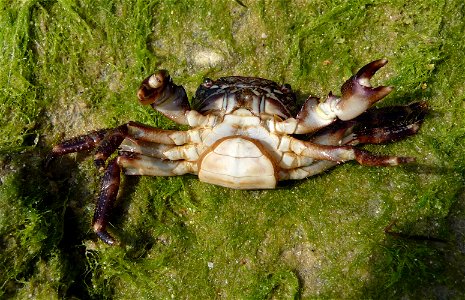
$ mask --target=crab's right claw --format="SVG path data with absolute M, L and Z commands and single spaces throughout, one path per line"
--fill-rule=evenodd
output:
M 167 70 L 158 70 L 153 74 L 146 78 L 142 83 L 138 91 L 137 95 L 141 104 L 146 105 L 151 104 L 157 101 L 160 97 L 163 98 L 163 92 L 170 82 L 171 78 Z
M 394 89 L 391 87 L 381 86 L 373 88 L 370 83 L 371 77 L 382 67 L 388 62 L 385 58 L 371 62 L 363 67 L 343 84 L 341 88 L 342 96 L 336 107 L 336 113 L 339 119 L 344 120 L 350 120 L 356 117 L 368 109 L 372 105 L 390 93 Z
M 189 124 L 186 115 L 186 113 L 191 110 L 186 93 L 183 87 L 174 84 L 167 70 L 158 70 L 143 81 L 137 93 L 140 103 L 146 105 L 150 104 L 154 108 L 172 120 L 178 123 L 187 125 Z

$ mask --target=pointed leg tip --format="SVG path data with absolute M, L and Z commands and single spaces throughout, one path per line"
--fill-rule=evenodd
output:
M 97 158 L 97 159 L 94 160 L 94 164 L 95 166 L 99 171 L 100 172 L 104 171 L 105 167 L 105 161 L 102 159 Z
M 101 240 L 108 245 L 112 246 L 116 245 L 116 242 L 112 236 L 105 230 L 101 231 L 96 231 L 96 233 L 100 240 Z
M 429 108 L 429 106 L 427 102 L 425 101 L 418 101 L 420 102 L 416 102 L 412 104 L 410 104 L 418 107 L 418 110 L 425 111 L 427 111 Z
M 107 227 L 102 224 L 102 221 L 95 221 L 93 225 L 93 228 L 95 233 L 99 238 L 101 240 L 110 246 L 115 245 L 116 241 L 114 239 L 108 232 L 105 227 Z
M 413 163 L 417 160 L 413 157 L 399 157 L 398 160 L 398 164 L 406 164 Z
M 411 157 L 388 156 L 380 155 L 375 155 L 365 150 L 355 148 L 354 151 L 355 156 L 355 160 L 362 165 L 371 166 L 382 166 L 386 167 L 391 166 L 396 166 L 404 164 L 408 164 L 414 162 L 415 162 L 415 158 Z
M 392 157 L 391 159 L 387 160 L 385 165 L 388 166 L 396 166 L 413 163 L 417 160 L 416 159 L 412 157 Z
M 382 66 L 386 65 L 388 62 L 388 60 L 383 58 L 384 59 L 380 59 L 376 61 Z
M 50 165 L 52 162 L 56 157 L 53 153 L 49 153 L 46 157 L 43 162 L 43 168 L 46 170 L 48 170 L 50 166 Z

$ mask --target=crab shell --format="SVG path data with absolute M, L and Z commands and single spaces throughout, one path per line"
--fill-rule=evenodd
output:
M 206 143 L 208 147 L 200 156 L 198 160 L 198 176 L 200 181 L 237 189 L 268 189 L 275 188 L 279 179 L 279 162 L 281 154 L 275 150 L 279 140 L 278 136 L 273 136 L 263 125 L 264 121 L 277 117 L 286 119 L 292 116 L 292 112 L 295 108 L 295 96 L 289 86 L 280 86 L 274 82 L 267 79 L 234 76 L 221 78 L 213 82 L 207 78 L 197 91 L 193 104 L 201 114 L 217 116 L 224 121 L 208 134 L 216 138 L 209 138 Z

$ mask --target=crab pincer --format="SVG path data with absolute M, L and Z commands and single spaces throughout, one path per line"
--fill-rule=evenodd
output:
M 342 96 L 336 107 L 337 114 L 338 118 L 344 121 L 353 119 L 365 111 L 375 103 L 390 93 L 393 89 L 393 87 L 385 86 L 381 86 L 373 88 L 371 85 L 370 80 L 376 72 L 388 62 L 385 58 L 371 62 L 363 67 L 354 75 L 350 78 L 342 85 L 341 90 Z
M 181 86 L 174 84 L 167 70 L 158 70 L 158 71 L 146 78 L 142 83 L 137 94 L 138 97 L 141 104 L 146 105 L 150 105 L 157 110 L 169 118 L 180 124 L 189 125 L 186 115 L 191 109 L 188 100 L 185 89 Z

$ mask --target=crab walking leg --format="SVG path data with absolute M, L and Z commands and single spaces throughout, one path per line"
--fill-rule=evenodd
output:
M 351 160 L 355 160 L 362 165 L 371 166 L 395 166 L 401 164 L 409 163 L 414 161 L 414 158 L 408 157 L 386 156 L 378 156 L 364 150 L 358 149 L 352 146 L 342 145 L 344 146 L 321 145 L 296 139 L 297 138 L 289 137 L 286 139 L 282 138 L 281 142 L 280 149 L 287 149 L 299 155 L 313 158 L 319 160 L 326 160 L 338 162 L 343 162 Z
M 112 129 L 98 145 L 94 158 L 94 162 L 95 166 L 101 170 L 103 170 L 105 166 L 105 162 L 110 155 L 115 152 L 122 142 L 126 137 L 128 133 L 127 125 L 125 124 L 113 129 Z
M 188 174 L 186 173 L 195 174 L 199 173 L 198 172 L 197 162 L 183 160 L 175 161 L 165 160 L 134 153 L 124 152 L 120 152 L 120 155 L 117 159 L 117 163 L 123 168 L 125 175 L 136 175 L 159 176 L 174 176 Z
M 386 143 L 401 140 L 417 133 L 426 114 L 428 107 L 425 102 L 417 102 L 404 106 L 397 106 L 370 110 L 352 121 L 342 122 L 336 126 L 320 132 L 312 138 L 311 142 L 320 145 L 346 145 L 355 146 L 359 144 L 375 144 Z M 281 180 L 292 180 L 301 179 L 315 175 L 335 166 L 339 162 L 325 160 L 317 161 L 313 159 L 290 152 L 285 152 L 280 162 L 281 169 L 279 175 Z
M 101 185 L 101 189 L 94 214 L 92 226 L 95 232 L 101 240 L 110 245 L 114 245 L 115 241 L 106 229 L 108 224 L 109 215 L 117 196 L 120 184 L 121 168 L 123 168 L 125 174 L 130 175 L 172 176 L 181 175 L 188 173 L 197 174 L 197 167 L 196 163 L 187 161 L 178 161 L 174 162 L 166 160 L 162 160 L 133 153 L 125 152 L 121 152 L 119 156 L 108 163 L 104 173 Z
M 94 161 L 96 166 L 100 168 L 104 167 L 105 162 L 111 154 L 115 152 L 121 144 L 126 138 L 168 145 L 181 145 L 191 140 L 188 132 L 186 131 L 163 130 L 155 128 L 135 122 L 130 122 L 120 126 L 108 132 L 97 148 Z
M 344 144 L 352 145 L 365 144 L 379 144 L 397 141 L 405 138 L 412 135 L 416 134 L 420 128 L 419 121 L 411 124 L 406 125 L 402 125 L 395 127 L 382 127 L 366 129 L 355 132 L 344 139 Z
M 354 151 L 354 159 L 363 165 L 378 166 L 391 166 L 406 163 L 413 162 L 415 158 L 406 157 L 384 156 L 376 156 L 368 152 L 350 147 L 360 144 L 376 144 L 389 142 L 401 139 L 414 134 L 419 130 L 421 121 L 404 126 L 396 128 L 389 127 L 375 128 L 369 131 L 364 131 L 364 134 L 358 133 L 347 135 L 341 141 L 341 143 L 349 146 L 334 146 L 331 148 L 346 148 L 342 152 L 346 151 L 350 152 L 350 148 Z M 279 173 L 279 180 L 298 180 L 318 174 L 337 165 L 340 161 L 324 160 L 320 160 L 307 165 L 299 164 L 302 165 L 291 169 L 281 169 Z M 313 141 L 318 141 L 318 145 L 324 145 L 331 146 L 333 141 L 339 139 L 329 134 L 319 136 Z M 304 161 L 301 157 L 299 160 L 294 160 L 300 162 Z M 349 152 L 344 155 L 351 156 Z
M 109 163 L 106 169 L 102 180 L 100 193 L 94 215 L 92 224 L 94 231 L 101 240 L 110 245 L 114 245 L 115 241 L 107 231 L 106 228 L 108 224 L 109 213 L 113 206 L 117 196 L 120 184 L 120 168 L 115 158 L 109 162 Z
M 420 128 L 428 109 L 426 102 L 416 102 L 405 106 L 396 106 L 387 108 L 377 109 L 371 112 L 365 114 L 356 119 L 360 129 L 356 129 L 352 134 L 347 136 L 345 140 L 346 144 L 354 145 L 359 144 L 377 144 L 397 141 L 416 134 Z
M 370 80 L 377 71 L 387 63 L 387 60 L 381 59 L 370 63 L 361 68 L 357 73 L 350 78 L 342 85 L 341 90 L 342 96 L 338 97 L 330 93 L 326 99 L 320 102 L 318 98 L 312 97 L 308 98 L 295 118 L 290 118 L 284 121 L 279 122 L 273 121 L 270 127 L 281 133 L 292 134 L 304 134 L 314 132 L 332 123 L 338 119 L 346 121 L 355 118 L 364 112 L 376 102 L 383 98 L 392 91 L 392 87 L 381 86 L 374 88 L 370 85 Z
M 401 140 L 416 134 L 419 130 L 428 110 L 428 106 L 426 102 L 415 102 L 408 105 L 371 109 L 355 119 L 350 121 L 340 122 L 327 129 L 324 129 L 315 134 L 310 141 L 317 144 L 332 145 L 350 145 L 354 146 L 358 144 L 376 144 L 387 143 Z
M 87 134 L 72 138 L 61 143 L 55 146 L 47 157 L 45 163 L 46 168 L 54 158 L 70 153 L 79 152 L 89 150 L 96 148 L 94 162 L 97 167 L 103 170 L 105 166 L 105 162 L 121 145 L 125 139 L 131 139 L 135 141 L 148 142 L 155 144 L 166 145 L 159 148 L 167 150 L 177 145 L 182 145 L 189 142 L 200 142 L 200 136 L 198 131 L 184 131 L 164 130 L 155 128 L 132 121 L 112 129 L 103 129 L 91 132 Z M 183 153 L 187 152 L 186 155 L 193 154 L 192 149 L 185 148 L 178 151 Z M 168 155 L 162 158 L 170 158 Z M 157 151 L 157 148 L 150 151 Z M 165 146 L 170 145 L 171 147 Z
M 143 154 L 149 156 L 159 158 L 167 158 L 163 153 L 171 149 L 176 146 L 171 145 L 161 144 L 151 142 L 136 140 L 130 138 L 126 138 L 122 143 L 119 148 L 121 151 L 128 152 Z
M 317 160 L 308 165 L 303 165 L 288 169 L 281 169 L 279 173 L 279 180 L 296 180 L 301 179 L 315 175 L 333 167 L 342 162 L 350 160 L 355 160 L 362 165 L 373 166 L 393 166 L 401 164 L 413 162 L 415 158 L 407 157 L 385 156 L 380 156 L 374 155 L 369 152 L 355 148 L 352 145 L 360 144 L 360 141 L 349 136 L 342 139 L 342 143 L 350 142 L 354 144 L 350 145 L 338 146 L 319 144 L 315 144 L 308 142 L 298 141 L 304 144 L 307 148 L 300 152 L 300 155 L 305 157 L 309 156 Z M 325 142 L 330 143 L 334 141 L 330 135 L 318 137 L 319 142 Z M 380 140 L 370 140 L 370 143 L 376 143 Z
M 323 160 L 322 161 L 318 161 L 310 165 L 287 170 L 282 168 L 279 173 L 279 181 L 288 180 L 297 180 L 316 175 L 325 171 L 337 165 L 339 162 Z
M 128 129 L 128 136 L 137 140 L 152 142 L 161 144 L 174 145 L 181 145 L 192 140 L 188 131 L 164 130 L 153 127 L 139 123 L 130 121 L 127 125 Z
M 120 150 L 124 152 L 129 152 L 141 154 L 147 156 L 164 159 L 175 160 L 181 160 L 196 161 L 199 157 L 199 153 L 203 152 L 205 147 L 198 144 L 187 144 L 178 146 L 172 145 L 161 144 L 150 142 L 138 140 L 134 140 L 130 138 L 126 138 L 120 146 Z
M 352 146 L 339 146 L 312 144 L 308 142 L 304 142 L 307 148 L 298 154 L 285 153 L 280 163 L 281 169 L 279 173 L 279 180 L 290 180 L 301 179 L 315 175 L 335 166 L 340 163 L 351 160 L 355 160 L 362 165 L 371 166 L 393 166 L 413 162 L 415 158 L 407 157 L 385 156 L 378 156 L 366 151 L 355 148 Z
M 47 157 L 45 163 L 46 168 L 54 158 L 71 153 L 84 151 L 93 149 L 103 140 L 105 135 L 111 129 L 102 129 L 100 130 L 93 131 L 85 135 L 78 136 L 64 141 L 62 143 L 55 145 Z

